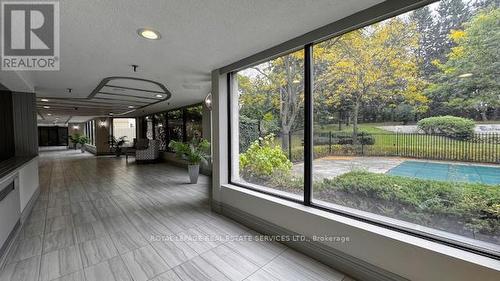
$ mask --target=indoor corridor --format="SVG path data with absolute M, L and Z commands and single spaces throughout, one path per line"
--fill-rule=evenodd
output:
M 8 255 L 6 265 L 0 272 L 0 281 L 18 281 L 83 280 L 94 281 L 133 280 L 137 281 L 154 280 L 301 280 L 351 280 L 342 274 L 276 242 L 254 241 L 257 233 L 231 220 L 210 211 L 208 198 L 210 182 L 209 177 L 201 176 L 198 184 L 189 184 L 186 172 L 182 169 L 165 164 L 137 165 L 133 163 L 127 164 L 124 158 L 108 157 L 98 157 L 75 150 L 40 152 L 40 180 L 41 192 L 29 218 L 20 231 L 17 240 Z

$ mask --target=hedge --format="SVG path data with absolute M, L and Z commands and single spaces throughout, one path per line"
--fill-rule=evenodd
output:
M 427 134 L 441 134 L 448 137 L 460 139 L 468 139 L 474 135 L 475 122 L 470 119 L 453 116 L 438 116 L 421 119 L 417 124 L 418 128 Z
M 316 198 L 326 198 L 330 197 L 329 201 L 369 211 L 377 210 L 382 215 L 395 215 L 425 225 L 436 227 L 447 221 L 454 221 L 456 226 L 465 223 L 465 229 L 487 233 L 500 233 L 500 185 L 495 186 L 477 183 L 463 183 L 427 180 L 373 173 L 361 171 L 353 171 L 331 179 L 325 179 L 313 186 L 320 194 Z

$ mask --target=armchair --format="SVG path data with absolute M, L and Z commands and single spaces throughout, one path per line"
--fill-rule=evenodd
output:
M 160 144 L 159 140 L 154 140 L 140 139 L 138 140 L 137 141 L 137 145 L 135 153 L 136 162 L 139 163 L 149 162 L 153 162 L 159 159 L 159 148 Z

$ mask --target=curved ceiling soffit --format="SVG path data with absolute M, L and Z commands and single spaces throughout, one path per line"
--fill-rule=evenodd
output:
M 118 116 L 128 114 L 134 111 L 162 102 L 169 100 L 172 96 L 171 92 L 167 89 L 165 85 L 159 82 L 147 79 L 123 76 L 105 77 L 90 94 L 85 98 L 66 98 L 46 97 L 50 99 L 63 102 L 75 102 L 74 106 L 66 103 L 65 107 L 78 107 L 78 103 L 84 102 L 95 103 L 95 110 L 103 109 L 104 105 L 110 106 L 114 105 L 126 107 L 123 112 L 117 112 L 113 111 L 113 116 Z M 143 84 L 135 87 L 128 85 L 135 83 Z M 110 90 L 120 90 L 118 92 Z M 125 81 L 127 85 L 123 85 Z M 145 87 L 147 85 L 150 87 Z

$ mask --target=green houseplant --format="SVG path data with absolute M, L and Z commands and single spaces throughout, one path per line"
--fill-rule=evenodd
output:
M 85 151 L 85 144 L 89 143 L 89 139 L 85 136 L 84 135 L 80 135 L 76 134 L 77 135 L 75 139 L 75 148 L 77 143 L 78 144 L 80 145 L 81 152 L 84 153 Z
M 122 152 L 122 148 L 126 141 L 126 136 L 124 136 L 117 138 L 113 136 L 112 136 L 110 140 L 108 142 L 110 146 L 110 147 L 114 152 L 117 157 L 121 157 L 120 156 Z
M 197 183 L 199 175 L 199 166 L 201 162 L 207 162 L 209 155 L 210 143 L 205 139 L 193 139 L 191 142 L 187 143 L 176 141 L 171 141 L 168 146 L 174 151 L 179 159 L 187 160 L 188 164 L 188 171 L 191 183 L 193 184 Z

